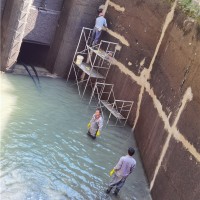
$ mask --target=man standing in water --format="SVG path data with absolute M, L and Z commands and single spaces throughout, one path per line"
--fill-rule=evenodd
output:
M 114 193 L 116 196 L 120 190 L 123 186 L 127 178 L 132 172 L 136 165 L 136 160 L 131 156 L 133 156 L 135 152 L 134 148 L 130 147 L 128 150 L 128 155 L 124 156 L 122 156 L 115 167 L 110 172 L 110 176 L 114 175 L 113 176 L 112 179 L 107 190 L 106 191 L 107 194 L 109 194 L 113 187 L 116 187 Z
M 100 109 L 96 109 L 96 111 L 94 115 L 93 114 L 92 118 L 88 124 L 88 135 L 92 137 L 94 139 L 97 137 L 95 136 L 99 136 L 101 131 L 103 127 L 103 119 L 101 115 L 101 111 Z

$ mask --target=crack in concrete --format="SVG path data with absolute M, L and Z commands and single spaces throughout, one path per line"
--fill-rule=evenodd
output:
M 190 70 L 191 66 L 188 66 L 185 71 L 184 73 L 184 77 L 180 85 L 180 87 L 179 91 L 182 92 L 183 88 L 184 85 Z

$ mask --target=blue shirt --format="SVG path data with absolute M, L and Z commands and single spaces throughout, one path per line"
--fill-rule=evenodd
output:
M 95 28 L 96 27 L 100 32 L 102 30 L 103 26 L 107 27 L 107 23 L 105 18 L 102 16 L 100 16 L 96 18 Z

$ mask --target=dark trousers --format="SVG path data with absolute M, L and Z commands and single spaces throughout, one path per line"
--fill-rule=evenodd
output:
M 116 196 L 120 190 L 123 186 L 125 182 L 127 177 L 119 178 L 121 177 L 119 177 L 115 174 L 114 174 L 110 183 L 109 182 L 109 186 L 107 190 L 106 189 L 106 193 L 110 193 L 110 192 L 114 186 L 115 188 L 116 186 L 114 193 Z
M 112 188 L 115 186 L 117 187 L 115 188 L 119 191 L 123 186 L 126 180 L 126 178 L 122 178 L 119 182 L 113 183 L 110 184 L 109 187 Z
M 99 39 L 101 35 L 101 32 L 103 31 L 99 31 L 96 27 L 94 27 L 91 38 L 91 40 L 90 44 L 93 45 L 93 46 L 98 44 Z
M 96 139 L 96 134 L 95 136 L 91 135 L 91 134 L 88 130 L 88 133 L 87 133 L 91 138 Z

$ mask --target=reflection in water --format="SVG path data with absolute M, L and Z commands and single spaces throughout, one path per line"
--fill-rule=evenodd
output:
M 12 110 L 9 114 L 9 118 L 4 118 L 5 112 L 3 114 L 2 120 L 6 119 L 6 126 L 3 131 L 1 142 L 1 189 L 0 194 L 3 200 L 54 200 L 75 199 L 79 200 L 110 199 L 131 199 L 146 200 L 150 199 L 149 193 L 141 164 L 137 153 L 136 157 L 138 164 L 136 170 L 128 179 L 124 187 L 117 198 L 110 194 L 109 196 L 104 193 L 110 178 L 108 174 L 119 158 L 126 153 L 128 147 L 135 144 L 130 127 L 123 128 L 110 127 L 104 128 L 101 136 L 94 140 L 87 136 L 86 124 L 95 110 L 88 107 L 86 102 L 80 100 L 76 88 L 69 87 L 63 80 L 59 79 L 41 78 L 41 87 L 39 91 L 29 77 L 3 74 L 2 82 L 3 84 L 12 86 L 13 90 L 4 89 L 2 95 L 4 97 L 10 95 L 15 103 L 10 104 Z

